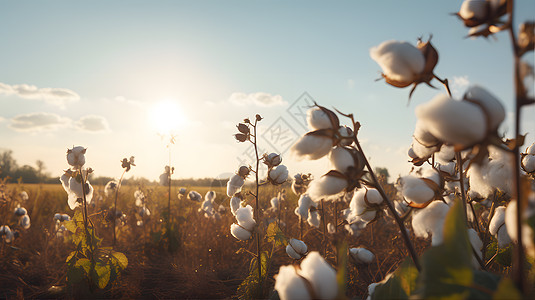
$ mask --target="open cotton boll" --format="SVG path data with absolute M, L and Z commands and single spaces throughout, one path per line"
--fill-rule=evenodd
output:
M 283 300 L 304 299 L 302 300 L 312 299 L 304 279 L 297 274 L 296 268 L 292 265 L 285 266 L 281 266 L 277 275 L 275 275 L 275 284 L 274 288 L 277 292 L 280 299 Z
M 530 256 L 535 257 L 535 233 L 533 230 L 525 221 L 535 215 L 535 195 L 532 193 L 528 198 L 528 202 L 526 207 L 523 212 L 523 216 L 524 221 L 522 227 L 522 241 L 527 252 Z M 518 239 L 516 211 L 517 209 L 517 200 L 511 200 L 507 206 L 505 214 L 505 225 L 508 233 L 512 241 L 517 242 Z
M 488 117 L 489 125 L 488 131 L 492 131 L 496 130 L 505 118 L 505 110 L 503 106 L 499 100 L 493 95 L 485 89 L 479 86 L 476 85 L 469 87 L 464 96 L 465 99 L 476 102 L 484 108 L 484 110 Z
M 417 140 L 413 138 L 413 141 L 409 150 L 409 156 L 414 159 L 415 158 L 427 158 L 429 157 L 438 150 L 438 146 L 427 147 L 418 142 Z M 411 150 L 413 154 L 415 155 L 411 155 Z
M 340 143 L 338 143 L 342 146 L 350 146 L 353 142 L 353 131 L 350 127 L 346 126 L 340 126 L 339 130 L 338 131 L 341 138 Z
M 256 223 L 254 219 L 253 218 L 253 208 L 249 205 L 245 206 L 247 207 L 242 207 L 237 210 L 236 213 L 236 221 L 237 219 L 239 225 L 250 231 L 252 231 Z
M 205 195 L 205 199 L 206 201 L 210 201 L 211 202 L 215 200 L 216 196 L 216 192 L 214 191 L 208 191 Z
M 348 183 L 346 179 L 338 177 L 328 175 L 324 175 L 317 179 L 312 180 L 308 186 L 307 193 L 313 201 L 318 201 L 323 198 L 327 200 L 333 197 L 328 196 L 336 195 L 340 193 L 347 187 Z
M 242 227 L 241 227 L 237 224 L 233 223 L 231 226 L 231 234 L 236 238 L 243 241 L 247 240 L 252 236 L 252 232 Z
M 325 156 L 331 151 L 333 142 L 329 137 L 314 135 L 310 135 L 308 134 L 301 137 L 290 149 L 292 156 L 299 160 L 307 159 L 308 160 L 315 160 Z
M 284 183 L 288 178 L 289 173 L 287 167 L 284 165 L 279 165 L 269 170 L 268 174 L 269 180 L 270 178 L 271 183 L 279 185 L 280 184 Z
M 143 192 L 139 190 L 134 191 L 135 205 L 136 206 L 140 207 L 144 205 L 145 201 L 145 196 Z
M 453 146 L 443 144 L 440 148 L 438 152 L 436 152 L 435 157 L 439 162 L 444 164 L 453 161 L 455 157 L 455 151 Z
M 28 193 L 26 191 L 22 191 L 19 193 L 19 197 L 20 197 L 22 201 L 27 201 L 29 198 Z
M 81 146 L 77 146 L 67 150 L 67 160 L 68 164 L 76 168 L 81 168 L 85 163 L 85 158 L 86 148 L 85 148 Z
M 511 239 L 507 231 L 505 223 L 505 215 L 506 207 L 502 206 L 496 208 L 494 215 L 490 221 L 489 230 L 490 233 L 495 236 L 498 242 L 498 247 L 502 248 L 506 246 L 511 243 Z
M 412 225 L 415 235 L 419 237 L 427 238 L 431 233 L 432 237 L 432 245 L 435 246 L 441 244 L 443 240 L 443 229 L 445 218 L 449 210 L 449 206 L 441 201 L 433 201 L 425 208 L 418 211 L 414 213 L 412 220 Z
M 0 237 L 7 243 L 11 243 L 14 237 L 14 235 L 9 226 L 7 225 L 3 225 L 1 226 L 0 227 Z
M 29 229 L 31 225 L 30 218 L 27 214 L 26 214 L 22 216 L 19 222 L 20 226 L 24 229 Z
M 327 226 L 327 232 L 330 234 L 334 234 L 336 231 L 336 226 L 334 224 L 330 223 L 328 223 Z
M 364 248 L 358 247 L 360 248 L 351 248 L 350 247 L 349 252 L 354 261 L 358 264 L 368 264 L 372 262 L 375 257 L 373 253 L 370 251 Z
M 15 207 L 14 213 L 15 215 L 21 217 L 19 216 L 23 216 L 27 214 L 27 210 L 23 207 L 17 207 L 16 209 Z
M 403 177 L 402 178 L 402 194 L 405 199 L 410 203 L 411 202 L 418 204 L 423 204 L 434 199 L 435 193 L 424 181 L 419 178 L 412 175 L 408 175 Z
M 494 191 L 494 187 L 488 184 L 488 181 L 486 177 L 487 170 L 486 172 L 487 166 L 485 165 L 480 166 L 476 164 L 472 164 L 467 173 L 468 179 L 469 177 L 470 192 L 477 194 L 484 198 L 488 198 L 492 195 Z
M 240 208 L 242 199 L 240 197 L 234 196 L 230 199 L 230 205 L 231 211 L 233 215 L 236 215 L 236 211 Z
M 188 194 L 187 198 L 192 201 L 200 202 L 202 199 L 202 195 L 196 191 L 190 191 Z
M 403 42 L 391 40 L 390 41 L 386 41 L 377 46 L 370 49 L 370 57 L 377 62 L 381 68 L 385 76 L 393 80 L 404 83 L 408 85 L 415 81 L 416 78 L 424 71 L 425 63 L 425 58 L 421 51 L 413 45 L 407 42 Z
M 316 206 L 315 202 L 307 195 L 309 194 L 302 194 L 299 199 L 298 202 L 298 206 L 295 211 L 296 215 L 298 215 L 301 219 L 306 220 L 308 219 L 309 211 L 310 207 L 312 206 Z
M 332 150 L 329 155 L 329 160 L 331 164 L 334 169 L 340 172 L 345 173 L 349 167 L 355 167 L 355 162 L 353 157 L 350 151 L 343 147 L 336 146 Z
M 416 122 L 415 129 L 413 135 L 413 137 L 416 141 L 425 146 L 429 147 L 434 146 L 440 143 L 440 141 L 427 130 L 425 126 L 425 123 L 419 120 Z
M 308 217 L 307 221 L 311 227 L 312 226 L 318 228 L 320 224 L 320 221 L 321 219 L 319 214 L 318 211 L 310 211 Z
M 485 2 L 487 1 L 477 0 L 464 0 L 459 11 L 459 16 L 463 18 L 464 19 L 472 19 L 472 18 L 481 20 L 482 19 L 486 18 L 487 14 L 488 7 L 488 3 Z
M 473 228 L 469 228 L 468 230 L 468 234 L 469 240 L 473 248 L 481 260 L 482 256 L 482 252 L 481 250 L 483 246 L 483 243 L 479 237 L 477 233 Z M 481 267 L 477 259 L 473 253 L 472 259 L 472 263 L 473 267 L 477 269 L 481 268 Z
M 113 196 L 116 191 L 117 187 L 118 189 L 118 184 L 115 180 L 111 180 L 105 185 L 104 192 L 106 197 L 109 197 Z
M 431 101 L 418 105 L 415 110 L 418 120 L 421 121 L 431 134 L 441 141 L 451 144 L 458 144 L 464 146 L 470 146 L 484 139 L 487 133 L 486 122 L 486 118 L 481 108 L 474 104 L 464 101 L 457 101 L 443 94 L 435 96 Z
M 314 108 L 310 108 L 307 112 L 307 122 L 309 129 L 314 131 L 315 130 L 328 129 L 333 127 L 333 126 L 330 119 L 328 114 L 318 107 L 312 107 Z
M 440 162 L 437 166 L 437 169 L 448 174 L 448 175 L 453 176 L 456 174 L 456 163 L 454 162 L 448 162 L 450 163 L 442 164 Z
M 530 154 L 526 155 L 522 158 L 522 164 L 524 171 L 528 172 L 526 173 L 531 173 L 535 172 L 535 155 L 528 155 Z
M 303 241 L 295 239 L 291 238 L 293 239 L 290 239 L 287 246 L 286 247 L 286 252 L 291 258 L 295 259 L 299 259 L 306 255 L 306 254 L 308 250 L 306 245 Z
M 318 299 L 333 299 L 337 296 L 338 288 L 337 290 L 336 272 L 316 250 L 308 254 L 306 258 L 304 258 L 301 264 L 301 269 L 298 273 L 308 280 L 312 286 L 315 294 Z
M 236 174 L 231 177 L 227 183 L 227 194 L 229 197 L 233 197 L 235 193 L 240 192 L 242 187 L 245 182 L 245 180 L 243 178 Z

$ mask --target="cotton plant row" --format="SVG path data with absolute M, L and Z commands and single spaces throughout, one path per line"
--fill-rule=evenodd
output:
M 521 195 L 521 169 L 532 178 L 535 170 L 535 144 L 527 147 L 523 154 L 519 150 L 524 140 L 516 126 L 514 140 L 503 140 L 497 130 L 505 118 L 505 110 L 500 100 L 484 87 L 470 86 L 459 100 L 451 96 L 447 79 L 442 79 L 433 73 L 440 56 L 430 41 L 415 44 L 391 40 L 371 49 L 370 54 L 383 70 L 382 76 L 387 84 L 400 88 L 411 86 L 410 97 L 421 82 L 431 86 L 434 79 L 445 86 L 447 94 L 439 94 L 429 101 L 416 107 L 417 121 L 409 154 L 410 161 L 417 167 L 416 172 L 399 178 L 397 183 L 399 199 L 394 202 L 386 196 L 364 156 L 357 137 L 360 125 L 351 114 L 338 113 L 350 119 L 353 127 L 343 126 L 334 112 L 317 104 L 307 112 L 307 121 L 310 131 L 299 139 L 291 148 L 292 154 L 299 159 L 313 160 L 328 157 L 332 168 L 323 175 L 304 185 L 299 175 L 294 182 L 299 199 L 295 212 L 301 220 L 307 220 L 313 226 L 319 226 L 318 208 L 323 202 L 351 198 L 348 209 L 341 211 L 347 231 L 357 235 L 386 210 L 386 214 L 395 218 L 402 235 L 406 235 L 404 222 L 411 218 L 413 232 L 417 237 L 430 238 L 433 247 L 444 247 L 445 235 L 452 235 L 445 230 L 446 220 L 454 203 L 462 203 L 465 224 L 463 230 L 469 244 L 472 268 L 484 269 L 489 262 L 483 255 L 488 242 L 487 234 L 494 237 L 499 248 L 507 247 L 511 242 L 518 244 L 517 259 L 522 259 L 522 248 L 531 256 L 535 255 L 535 237 L 533 225 L 526 221 L 535 218 L 535 192 L 528 187 Z M 513 1 L 470 1 L 464 1 L 457 15 L 470 30 L 469 35 L 487 37 L 500 31 L 509 31 L 512 36 L 517 76 L 521 56 L 534 48 L 534 24 L 529 22 L 522 25 L 517 39 L 511 27 Z M 278 278 L 295 281 L 295 287 L 312 285 L 286 275 L 299 273 L 298 268 L 292 266 L 280 269 L 276 285 L 282 299 L 292 299 L 293 289 L 284 290 Z M 515 76 L 517 117 L 521 107 L 535 102 L 523 83 L 524 77 Z M 524 274 L 521 261 L 515 263 L 517 287 L 522 291 Z M 304 247 L 296 240 L 286 248 L 290 256 L 297 259 L 304 257 L 295 250 Z M 421 270 L 419 259 L 413 251 L 410 239 L 404 238 L 416 270 Z M 311 298 L 316 295 L 305 289 L 297 289 L 301 298 Z M 523 200 L 522 209 L 518 204 L 518 199 Z

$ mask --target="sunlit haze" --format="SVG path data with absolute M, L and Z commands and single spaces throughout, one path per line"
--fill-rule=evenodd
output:
M 120 160 L 125 157 L 136 156 L 136 166 L 126 175 L 156 180 L 169 162 L 169 150 L 176 178 L 214 177 L 236 171 L 239 165 L 252 163 L 250 145 L 235 141 L 236 125 L 244 119 L 260 114 L 259 141 L 261 151 L 281 153 L 291 175 L 302 172 L 320 175 L 329 169 L 326 158 L 312 162 L 294 160 L 287 149 L 307 130 L 303 115 L 313 102 L 354 115 L 362 125 L 359 136 L 373 167 L 387 167 L 392 178 L 408 173 L 411 168 L 407 154 L 416 121 L 414 111 L 417 106 L 446 91 L 434 80 L 435 89 L 420 84 L 408 104 L 409 88 L 394 88 L 381 80 L 381 68 L 370 58 L 369 49 L 387 40 L 404 40 L 414 44 L 420 36 L 426 41 L 432 34 L 432 41 L 440 56 L 435 72 L 440 77 L 449 79 L 454 97 L 460 98 L 469 85 L 480 84 L 501 100 L 508 113 L 499 133 L 512 137 L 513 100 L 511 47 L 506 33 L 498 33 L 495 38 L 466 39 L 468 31 L 452 13 L 459 11 L 462 1 L 246 1 L 15 1 L 3 2 L 0 11 L 2 46 L 0 50 L 0 151 L 11 149 L 19 165 L 35 166 L 36 160 L 42 160 L 48 173 L 56 177 L 68 166 L 65 157 L 67 148 L 80 145 L 87 147 L 86 166 L 94 168 L 96 176 L 120 177 L 122 171 Z M 524 0 L 516 4 L 517 20 L 533 20 L 535 1 Z M 523 110 L 522 132 L 535 132 L 534 105 Z M 176 143 L 167 148 L 168 142 L 161 134 L 176 134 Z M 526 145 L 533 143 L 535 135 L 529 134 Z M 534 59 L 532 53 L 526 60 L 533 65 Z

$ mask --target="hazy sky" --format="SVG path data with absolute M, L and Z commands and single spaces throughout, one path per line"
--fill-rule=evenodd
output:
M 407 106 L 409 89 L 398 89 L 374 80 L 380 77 L 380 67 L 369 57 L 369 49 L 386 40 L 404 40 L 416 43 L 418 36 L 426 39 L 431 35 L 440 57 L 435 73 L 450 80 L 454 95 L 461 96 L 469 84 L 480 84 L 501 99 L 508 112 L 512 112 L 512 61 L 508 35 L 500 32 L 495 39 L 466 39 L 467 30 L 452 13 L 458 11 L 463 1 L 130 1 L 4 1 L 0 2 L 0 149 L 12 149 L 19 164 L 35 165 L 37 159 L 43 160 L 48 172 L 58 176 L 67 166 L 64 152 L 75 144 L 87 147 L 87 166 L 91 166 L 97 175 L 118 177 L 121 173 L 120 159 L 135 155 L 137 165 L 128 175 L 156 179 L 168 162 L 169 156 L 166 144 L 157 134 L 170 114 L 178 142 L 170 148 L 176 177 L 213 177 L 236 170 L 241 161 L 249 164 L 250 147 L 233 140 L 236 123 L 259 112 L 265 119 L 261 122 L 260 147 L 266 151 L 281 152 L 291 174 L 299 172 L 325 173 L 328 169 L 328 161 L 294 162 L 285 151 L 305 130 L 301 112 L 311 101 L 355 115 L 362 124 L 360 137 L 373 166 L 388 168 L 393 176 L 407 173 L 411 166 L 406 155 L 415 123 L 414 107 L 445 91 L 436 81 L 437 90 L 420 85 Z M 516 22 L 527 20 L 535 15 L 535 0 L 520 0 L 516 6 Z M 524 109 L 524 131 L 531 131 L 527 143 L 532 144 L 535 134 L 535 108 Z M 500 129 L 512 136 L 510 116 Z M 527 60 L 533 62 L 533 52 Z

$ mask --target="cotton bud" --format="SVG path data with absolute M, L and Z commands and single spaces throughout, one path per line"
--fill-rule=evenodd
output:
M 68 164 L 76 168 L 81 168 L 85 163 L 85 154 L 87 149 L 81 146 L 77 146 L 67 150 L 67 158 Z
M 30 217 L 26 214 L 20 218 L 19 223 L 22 228 L 26 230 L 30 228 L 31 224 L 30 219 Z
M 338 194 L 348 187 L 348 181 L 344 178 L 331 171 L 318 179 L 312 180 L 307 189 L 307 193 L 313 201 L 318 201 L 323 198 L 327 199 L 336 198 Z
M 241 176 L 236 174 L 231 177 L 227 183 L 227 194 L 230 198 L 231 197 L 235 194 L 241 191 L 241 189 L 244 184 L 245 180 Z
M 25 215 L 27 214 L 27 210 L 23 207 L 19 207 L 15 208 L 14 212 L 15 216 L 16 216 L 20 217 Z
M 190 191 L 188 194 L 187 198 L 192 201 L 200 202 L 202 199 L 202 195 L 199 193 L 195 191 Z
M 12 242 L 14 238 L 14 234 L 13 233 L 8 225 L 4 225 L 0 226 L 0 236 L 6 243 L 10 243 Z
M 350 248 L 349 251 L 350 256 L 354 261 L 357 264 L 369 264 L 373 261 L 375 257 L 373 253 L 370 251 L 364 248 Z
M 521 165 L 524 171 L 528 173 L 535 173 L 535 143 L 534 143 L 526 149 L 526 153 L 522 153 L 521 155 L 522 155 Z
M 308 250 L 306 245 L 303 241 L 295 239 L 291 238 L 293 239 L 290 239 L 286 248 L 286 252 L 291 258 L 296 259 L 300 259 L 304 256 L 305 256 Z
M 283 165 L 279 165 L 269 170 L 268 175 L 268 179 L 272 184 L 277 185 L 283 184 L 288 178 L 288 174 L 289 174 L 287 167 Z
M 511 243 L 511 239 L 507 231 L 507 228 L 505 224 L 505 217 L 506 207 L 502 206 L 497 207 L 489 225 L 489 233 L 496 237 L 498 243 L 498 247 L 502 248 L 506 246 Z
M 426 207 L 414 213 L 412 220 L 412 225 L 414 232 L 417 237 L 427 238 L 431 233 L 432 237 L 432 245 L 435 246 L 441 244 L 443 240 L 443 230 L 445 219 L 450 207 L 442 201 L 433 201 Z
M 531 193 L 528 197 L 528 200 L 526 206 L 522 211 L 522 242 L 528 253 L 531 257 L 535 257 L 535 233 L 532 227 L 528 224 L 529 220 L 533 220 L 535 213 L 535 194 Z M 505 225 L 508 233 L 512 241 L 517 242 L 518 238 L 517 225 L 517 206 L 518 204 L 516 199 L 511 200 L 506 208 L 505 217 Z
M 333 144 L 333 139 L 329 137 L 325 136 L 308 133 L 301 137 L 290 149 L 291 153 L 297 160 L 301 160 L 305 159 L 310 160 L 316 160 L 327 155 L 331 151 Z
M 350 146 L 353 142 L 354 138 L 354 134 L 352 129 L 350 127 L 346 126 L 340 126 L 339 130 L 338 131 L 340 142 L 339 140 L 339 145 L 343 147 L 345 147 Z
M 255 117 L 256 121 L 261 121 L 263 118 L 258 114 L 256 114 Z
M 249 167 L 245 166 L 241 166 L 238 170 L 238 175 L 244 179 L 249 175 L 250 171 Z

